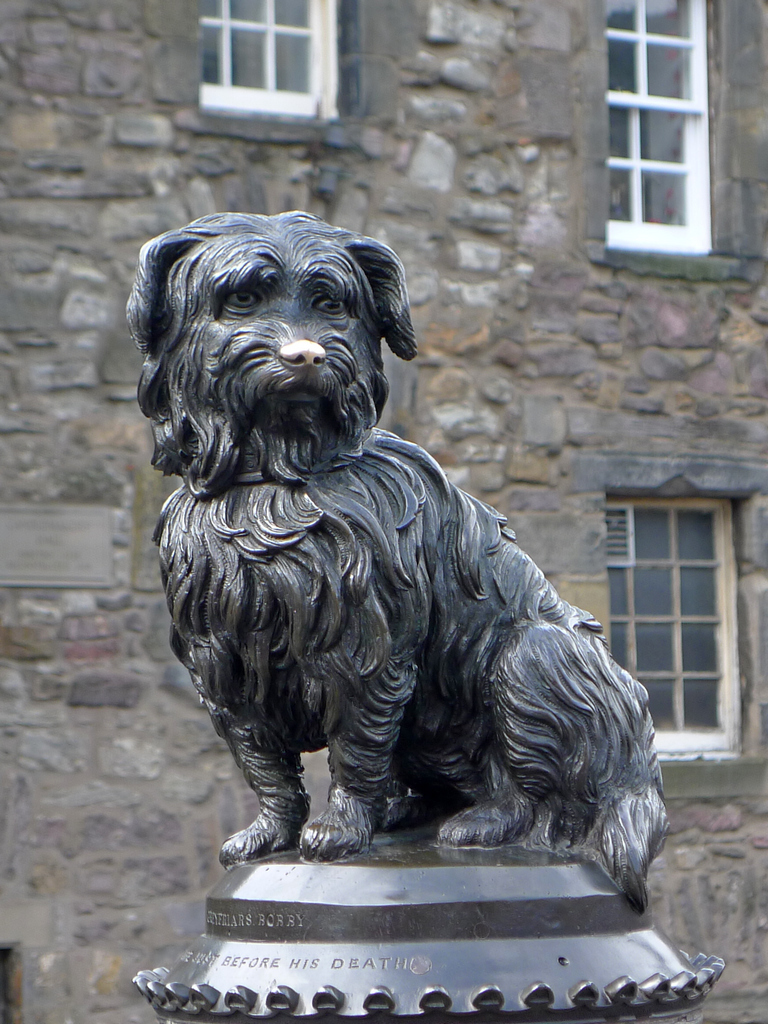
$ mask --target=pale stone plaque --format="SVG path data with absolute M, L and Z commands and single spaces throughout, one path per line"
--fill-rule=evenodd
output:
M 107 587 L 113 583 L 112 514 L 111 509 L 91 506 L 18 506 L 0 506 L 0 584 L 14 586 L 79 587 Z

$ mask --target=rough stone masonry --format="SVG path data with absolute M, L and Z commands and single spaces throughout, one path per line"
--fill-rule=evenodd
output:
M 421 350 L 416 369 L 394 367 L 386 424 L 430 449 L 457 483 L 506 512 L 523 545 L 569 599 L 606 618 L 605 489 L 630 490 L 636 479 L 694 481 L 697 493 L 734 498 L 743 754 L 730 762 L 665 766 L 673 833 L 651 879 L 661 923 L 684 948 L 719 952 L 730 964 L 707 1010 L 721 1024 L 768 1022 L 768 470 L 768 282 L 765 275 L 768 4 L 760 0 L 715 0 L 709 5 L 715 255 L 698 259 L 608 253 L 601 244 L 606 214 L 605 50 L 601 4 L 592 0 L 339 0 L 340 120 L 329 124 L 215 116 L 197 109 L 197 7 L 191 0 L 4 0 L 0 5 L 0 433 L 0 505 L 46 508 L 82 504 L 111 510 L 112 587 L 0 587 L 0 947 L 7 948 L 12 1002 L 23 1004 L 24 1024 L 139 1024 L 149 1017 L 129 985 L 137 967 L 170 960 L 203 925 L 203 893 L 220 872 L 215 856 L 223 838 L 254 816 L 255 807 L 168 649 L 168 624 L 150 535 L 168 483 L 148 469 L 148 433 L 134 402 L 139 359 L 130 346 L 122 314 L 139 247 L 149 236 L 219 209 L 272 213 L 300 207 L 388 242 L 405 261 Z M 313 766 L 314 798 L 322 799 L 322 754 Z

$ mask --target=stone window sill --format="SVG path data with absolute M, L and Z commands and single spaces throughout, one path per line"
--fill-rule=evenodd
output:
M 268 143 L 305 144 L 319 141 L 338 147 L 337 137 L 341 139 L 343 135 L 343 127 L 336 122 L 276 115 L 256 114 L 228 114 L 210 113 L 188 108 L 178 112 L 173 120 L 177 128 L 199 134 L 216 135 Z
M 711 798 L 757 797 L 762 798 L 768 796 L 768 758 L 746 756 L 733 758 L 661 761 L 661 766 L 666 800 L 687 799 L 693 800 Z
M 764 260 L 756 258 L 743 258 L 717 255 L 697 256 L 639 252 L 607 248 L 602 242 L 588 240 L 585 244 L 586 253 L 591 262 L 617 269 L 625 269 L 639 275 L 682 279 L 696 282 L 701 281 L 717 282 L 732 279 L 745 280 L 755 284 L 762 278 Z

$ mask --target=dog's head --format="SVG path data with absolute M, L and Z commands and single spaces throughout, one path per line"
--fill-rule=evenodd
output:
M 378 420 L 389 390 L 382 370 L 381 339 L 399 356 L 408 360 L 416 354 L 403 268 L 396 254 L 383 243 L 332 226 L 310 215 L 296 211 L 271 217 L 241 214 L 212 215 L 155 238 L 143 247 L 127 312 L 131 332 L 145 359 L 139 385 L 139 405 L 152 422 L 155 439 L 155 464 L 165 472 L 183 475 L 192 492 L 203 497 L 219 493 L 244 473 L 297 483 L 325 464 L 358 451 L 367 430 Z

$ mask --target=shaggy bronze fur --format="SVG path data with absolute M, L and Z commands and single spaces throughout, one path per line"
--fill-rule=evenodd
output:
M 442 816 L 438 840 L 451 845 L 517 843 L 579 848 L 600 860 L 639 911 L 647 905 L 646 872 L 664 837 L 666 821 L 645 690 L 609 656 L 597 621 L 561 600 L 494 510 L 452 486 L 436 463 L 419 447 L 374 427 L 388 394 L 379 350 L 382 337 L 404 359 L 416 355 L 402 265 L 388 247 L 297 212 L 272 217 L 226 214 L 204 218 L 145 245 L 128 311 L 133 335 L 145 356 L 138 401 L 154 427 L 157 467 L 184 479 L 163 510 L 157 534 L 172 625 L 172 645 L 261 804 L 257 820 L 225 842 L 221 862 L 230 865 L 300 843 L 305 858 L 330 859 L 365 851 L 375 830 Z M 332 783 L 328 809 L 310 823 L 299 754 L 328 746 Z

